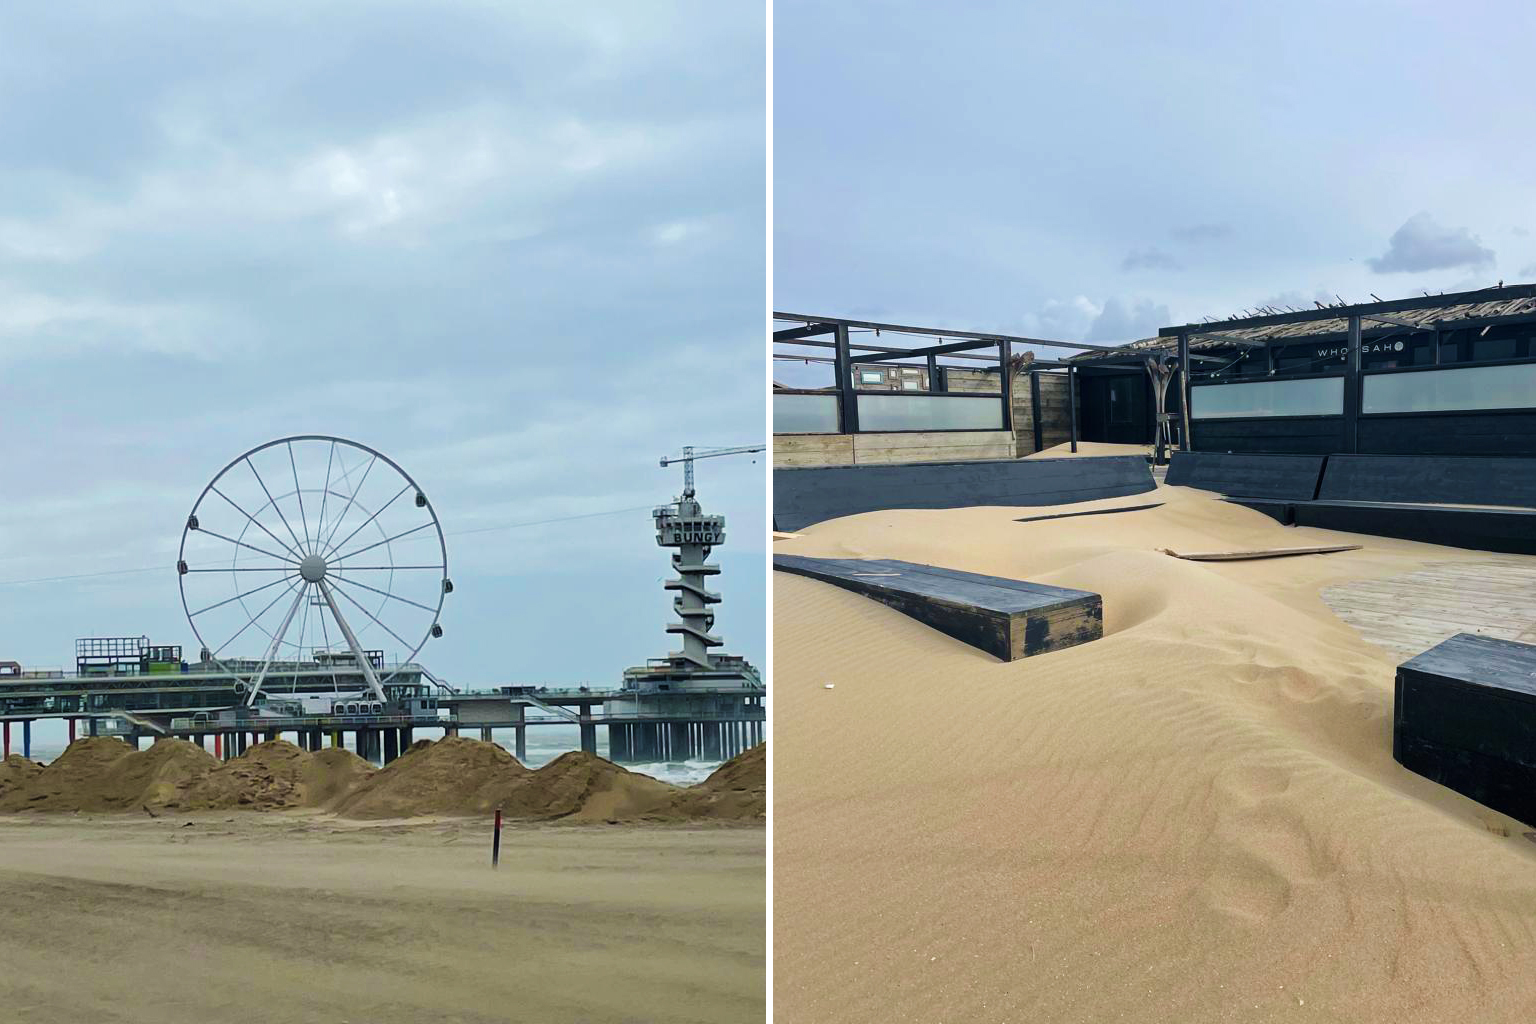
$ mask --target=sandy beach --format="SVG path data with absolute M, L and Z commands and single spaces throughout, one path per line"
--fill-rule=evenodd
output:
M 761 1021 L 764 1015 L 764 830 L 756 826 L 510 826 L 504 834 L 500 871 L 489 869 L 489 822 L 473 820 L 347 822 L 321 813 L 293 812 L 10 816 L 0 820 L 0 1018 L 27 1024 L 82 1021 L 195 1024 L 242 1019 L 276 1022 Z
M 893 1021 L 1513 1021 L 1536 1017 L 1536 847 L 1522 825 L 1403 770 L 1390 757 L 1394 654 L 1368 642 L 1319 597 L 1324 587 L 1491 556 L 1424 544 L 1283 527 L 1262 515 L 1190 489 L 1162 487 L 1156 493 L 1062 507 L 1074 510 L 1167 501 L 1162 509 L 1023 524 L 1013 519 L 1050 510 L 990 508 L 877 512 L 820 524 L 775 545 L 775 553 L 894 558 L 1101 592 L 1106 636 L 1089 644 L 1007 665 L 865 598 L 798 576 L 775 574 L 775 1018 L 792 1024 Z M 1159 553 L 1360 542 L 1362 550 L 1266 561 L 1199 563 Z

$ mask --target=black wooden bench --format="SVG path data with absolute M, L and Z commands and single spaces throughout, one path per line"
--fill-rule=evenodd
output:
M 1412 540 L 1484 551 L 1536 554 L 1536 458 L 1523 457 L 1326 455 L 1322 456 L 1180 453 L 1174 455 L 1166 482 L 1217 491 L 1229 501 L 1260 511 L 1285 524 Z
M 894 560 L 832 559 L 776 554 L 773 569 L 819 580 L 879 601 L 946 634 L 1008 662 L 1098 639 L 1102 636 L 1102 601 L 1095 593 Z
M 1143 493 L 1156 489 L 1147 461 L 1139 455 L 1048 459 L 1028 459 L 775 469 L 773 475 L 773 523 L 776 530 L 796 531 L 823 521 L 876 510 L 899 509 L 940 509 L 983 506 L 1040 506 L 1064 504 Z
M 1536 645 L 1462 633 L 1456 635 L 1398 667 L 1396 676 L 1393 745 L 1393 757 L 1404 767 L 1527 824 L 1536 826 Z

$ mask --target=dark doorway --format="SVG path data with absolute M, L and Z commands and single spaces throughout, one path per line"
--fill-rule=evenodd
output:
M 1080 378 L 1082 440 L 1126 444 L 1144 444 L 1152 441 L 1152 413 L 1146 373 L 1138 370 L 1129 372 L 1084 374 Z

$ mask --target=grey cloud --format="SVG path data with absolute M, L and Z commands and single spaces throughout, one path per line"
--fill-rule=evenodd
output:
M 1181 265 L 1171 255 L 1153 246 L 1142 249 L 1134 249 L 1124 257 L 1120 265 L 1122 270 L 1128 271 L 1141 270 L 1181 270 Z
M 1495 254 L 1465 227 L 1449 228 L 1440 224 L 1426 212 L 1420 212 L 1408 219 L 1389 239 L 1388 249 L 1382 256 L 1368 259 L 1367 263 L 1375 273 L 1418 272 L 1463 267 L 1479 267 L 1492 264 Z
M 1090 326 L 1083 340 L 1090 341 L 1126 342 L 1155 335 L 1158 329 L 1171 323 L 1170 313 L 1167 305 L 1148 298 L 1132 299 L 1110 298 L 1104 304 L 1102 310 Z

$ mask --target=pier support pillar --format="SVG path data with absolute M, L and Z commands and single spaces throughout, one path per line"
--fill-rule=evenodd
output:
M 705 722 L 703 730 L 703 759 L 708 760 L 721 760 L 721 730 L 719 722 Z
M 628 746 L 625 731 L 626 727 L 622 724 L 612 723 L 607 726 L 608 740 L 609 760 L 617 764 L 628 762 Z
M 342 731 L 338 729 L 331 732 L 332 748 L 342 748 L 343 744 L 342 735 Z
M 669 733 L 669 759 L 673 761 L 683 761 L 688 759 L 688 734 L 687 723 L 681 722 L 672 722 L 667 726 Z
M 399 743 L 400 735 L 398 729 L 388 728 L 382 731 L 383 749 L 383 760 L 386 765 L 394 761 L 399 755 Z
M 493 730 L 489 727 L 482 727 L 480 731 L 480 739 L 484 742 L 493 742 Z
M 76 723 L 74 718 L 67 718 L 68 734 L 68 742 L 71 744 L 76 740 Z
M 30 759 L 31 743 L 31 720 L 23 720 L 22 725 L 22 749 L 23 757 Z
M 3 753 L 0 753 L 0 758 L 7 758 L 10 756 L 11 736 L 11 724 L 8 720 L 3 723 Z
M 89 736 L 94 737 L 99 736 L 99 719 L 92 717 L 87 719 L 87 732 Z
M 216 759 L 223 760 L 223 738 L 221 733 L 216 733 L 213 735 L 214 747 L 213 754 Z
M 579 725 L 580 749 L 585 752 L 596 753 L 596 726 L 588 721 Z
M 413 734 L 413 727 L 409 726 L 401 727 L 400 734 L 400 751 L 402 754 L 410 748 L 414 741 Z
M 514 756 L 521 763 L 526 763 L 527 759 L 527 725 L 519 725 L 515 727 L 515 747 Z
M 453 737 L 457 737 L 458 733 L 458 725 L 450 724 L 444 727 L 444 738 Z

